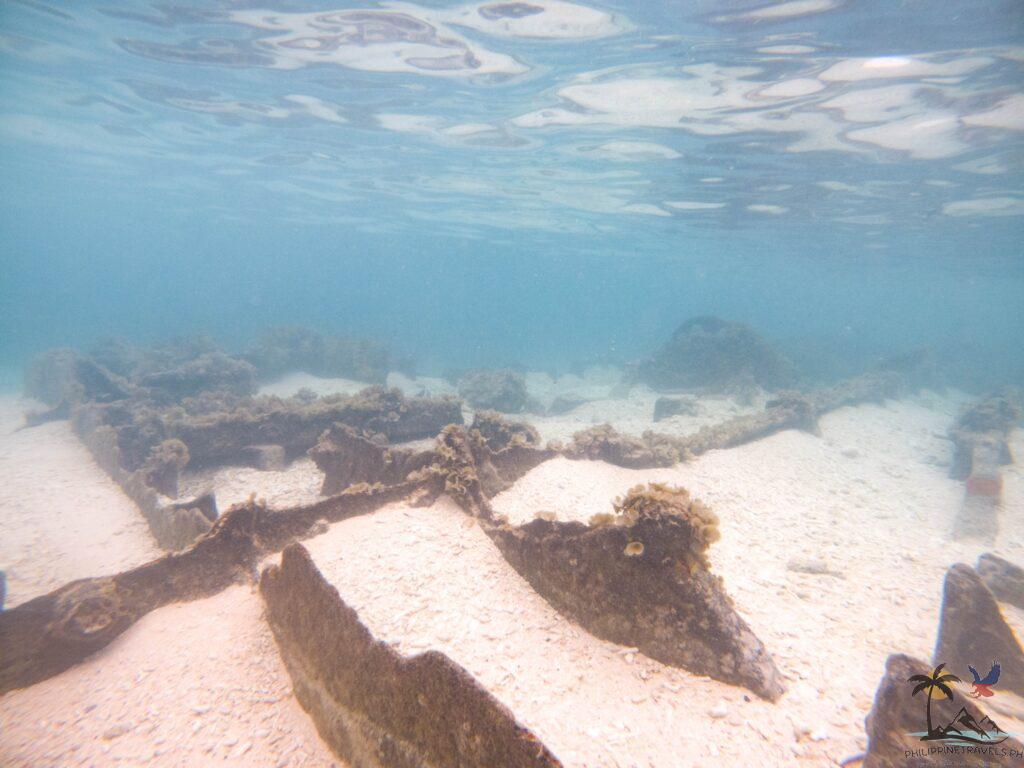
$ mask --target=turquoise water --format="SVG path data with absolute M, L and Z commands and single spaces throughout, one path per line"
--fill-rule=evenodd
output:
M 718 2 L 416 4 L 45 2 L 9 0 L 0 9 L 0 365 L 6 368 L 51 345 L 87 346 L 105 335 L 144 339 L 204 330 L 237 347 L 265 326 L 284 322 L 379 338 L 419 359 L 421 369 L 512 363 L 560 368 L 589 361 L 625 362 L 648 352 L 689 316 L 708 312 L 751 324 L 804 364 L 824 374 L 858 369 L 878 356 L 926 346 L 982 384 L 1024 380 L 1024 289 L 1022 168 L 1024 17 L 1017 2 L 922 2 L 803 0 L 782 3 Z

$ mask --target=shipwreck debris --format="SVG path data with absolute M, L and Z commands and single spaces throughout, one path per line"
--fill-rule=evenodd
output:
M 735 417 L 715 425 L 702 427 L 698 432 L 686 437 L 677 437 L 646 430 L 640 438 L 621 434 L 608 424 L 600 425 L 576 434 L 562 452 L 567 458 L 601 460 L 628 468 L 645 468 L 664 467 L 713 450 L 733 447 L 789 429 L 797 429 L 814 434 L 818 433 L 817 419 L 829 411 L 863 402 L 881 402 L 900 393 L 905 381 L 901 374 L 870 372 L 825 388 L 806 393 L 783 391 L 768 400 L 763 411 Z
M 426 490 L 421 484 L 406 483 L 388 487 L 362 485 L 314 504 L 274 510 L 253 502 L 234 506 L 210 525 L 208 501 L 187 502 L 190 512 L 206 521 L 206 531 L 186 549 L 113 576 L 79 580 L 0 613 L 0 693 L 33 684 L 58 673 L 108 644 L 143 615 L 167 603 L 207 597 L 238 581 L 252 579 L 259 557 L 278 551 L 291 542 L 317 532 L 319 525 L 369 513 L 387 504 Z
M 471 432 L 475 431 L 491 451 L 499 451 L 512 445 L 539 446 L 541 441 L 538 431 L 531 425 L 525 422 L 511 420 L 492 410 L 482 410 L 476 412 L 470 428 Z
M 660 485 L 634 488 L 615 505 L 615 515 L 600 516 L 589 525 L 538 518 L 522 526 L 495 523 L 483 527 L 515 569 L 558 610 L 595 635 L 640 650 L 657 661 L 748 688 L 765 699 L 776 700 L 785 689 L 770 654 L 736 612 L 720 578 L 709 571 L 706 548 L 718 538 L 717 517 L 684 490 Z
M 60 421 L 69 419 L 71 414 L 71 405 L 68 400 L 63 400 L 58 404 L 48 409 L 29 411 L 24 416 L 24 423 L 19 429 L 31 428 L 55 421 Z
M 244 465 L 263 471 L 280 471 L 286 469 L 288 464 L 287 455 L 284 447 L 280 445 L 268 444 L 252 445 L 243 447 L 240 452 L 240 458 Z
M 172 551 L 185 547 L 209 526 L 203 516 L 196 516 L 172 504 L 177 494 L 177 474 L 183 467 L 206 468 L 232 464 L 269 469 L 285 467 L 285 462 L 313 447 L 324 432 L 338 423 L 400 441 L 433 437 L 445 424 L 462 422 L 460 402 L 453 398 L 405 398 L 399 390 L 370 387 L 352 396 L 323 397 L 310 402 L 272 398 L 242 398 L 214 396 L 168 408 L 137 398 L 109 403 L 84 403 L 73 411 L 72 425 L 76 433 L 104 469 L 140 507 L 159 545 Z M 399 482 L 402 477 L 357 477 L 351 482 Z
M 1012 463 L 1012 458 L 1007 440 L 1009 435 L 1021 417 L 1021 408 L 1013 392 L 1006 391 L 981 400 L 961 414 L 950 433 L 954 444 L 954 459 L 950 472 L 953 479 L 968 480 L 972 475 L 989 473 L 997 466 Z
M 71 407 L 84 402 L 110 402 L 130 397 L 134 389 L 127 380 L 111 372 L 88 357 L 83 356 L 71 349 L 61 348 L 47 351 L 34 359 L 25 371 L 24 393 L 52 407 Z
M 235 463 L 243 450 L 252 445 L 273 444 L 282 446 L 290 458 L 301 455 L 316 443 L 321 434 L 335 423 L 343 423 L 358 429 L 383 434 L 391 441 L 401 442 L 432 437 L 448 423 L 462 423 L 460 403 L 454 398 L 406 398 L 400 390 L 370 387 L 354 395 L 321 398 L 309 405 L 272 398 L 254 398 L 236 409 L 207 416 L 190 416 L 170 413 L 162 420 L 168 435 L 182 440 L 189 446 L 193 466 L 204 467 Z
M 327 495 L 338 493 L 354 484 L 363 483 L 381 483 L 389 485 L 401 482 L 411 473 L 421 469 L 432 463 L 434 459 L 433 450 L 418 450 L 389 445 L 386 437 L 379 433 L 366 434 L 344 423 L 337 423 L 324 432 L 315 446 L 310 449 L 309 454 L 324 476 L 321 493 Z
M 1000 467 L 1013 462 L 1007 439 L 1021 417 L 1021 410 L 1012 392 L 1005 392 L 983 400 L 964 412 L 951 431 L 954 449 L 951 477 L 965 481 L 964 499 L 954 523 L 954 535 L 958 538 L 975 538 L 990 542 L 995 540 L 999 529 L 999 510 L 1001 506 L 1003 485 Z
M 153 399 L 171 403 L 205 392 L 223 392 L 239 395 L 252 395 L 256 390 L 256 372 L 253 366 L 245 361 L 231 356 L 219 350 L 205 351 L 191 359 L 178 362 L 170 366 L 137 375 L 135 379 L 138 386 L 145 388 Z
M 978 557 L 976 570 L 980 578 L 998 600 L 1015 606 L 1024 609 L 1024 569 L 1010 562 L 991 553 L 984 553 Z
M 967 564 L 954 564 L 947 572 L 944 585 L 941 617 L 934 657 L 936 663 L 946 663 L 959 670 L 966 670 L 969 665 L 978 665 L 998 661 L 1003 669 L 999 686 L 1024 697 L 1024 653 L 1013 631 L 1004 619 L 994 596 L 976 572 Z
M 562 451 L 565 456 L 571 459 L 599 460 L 627 468 L 647 468 L 672 466 L 683 458 L 681 441 L 674 438 L 654 439 L 653 433 L 647 433 L 641 438 L 621 434 L 609 424 L 602 424 L 574 434 L 572 440 Z
M 252 516 L 243 511 L 222 519 L 210 536 L 203 537 L 188 551 L 170 555 L 113 576 L 79 580 L 0 613 L 0 694 L 16 688 L 25 687 L 59 673 L 108 644 L 146 613 L 168 603 L 212 595 L 245 576 L 253 556 Z
M 513 714 L 493 697 L 471 675 L 444 654 L 432 650 L 407 659 L 374 638 L 356 614 L 322 576 L 303 546 L 294 543 L 283 551 L 280 565 L 265 568 L 260 583 L 269 622 L 293 682 L 296 697 L 312 717 L 323 739 L 341 756 L 354 765 L 377 767 L 451 766 L 457 768 L 492 766 L 551 768 L 562 765 L 532 732 L 516 722 Z

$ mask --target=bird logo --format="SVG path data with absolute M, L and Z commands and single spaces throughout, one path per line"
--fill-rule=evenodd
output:
M 969 665 L 968 668 L 973 677 L 972 690 L 967 695 L 973 698 L 991 697 L 995 694 L 991 689 L 998 681 L 1000 676 L 1001 668 L 999 663 L 993 662 L 992 666 L 987 675 L 983 679 L 974 667 Z

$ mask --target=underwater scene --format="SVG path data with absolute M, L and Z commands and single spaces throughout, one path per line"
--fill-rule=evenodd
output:
M 1010 768 L 1024 763 L 1024 8 L 1018 0 L 333 0 L 8 0 L 0 4 L 0 768 L 236 766 L 258 768 Z

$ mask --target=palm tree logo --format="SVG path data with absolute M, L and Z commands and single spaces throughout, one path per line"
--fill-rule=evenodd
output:
M 953 693 L 948 684 L 961 682 L 960 678 L 951 673 L 942 673 L 945 663 L 934 668 L 931 675 L 914 675 L 908 679 L 908 683 L 917 683 L 912 692 L 912 696 L 916 696 L 919 692 L 927 691 L 926 715 L 927 719 L 927 734 L 921 740 L 940 739 L 945 735 L 940 731 L 934 728 L 932 722 L 931 703 L 936 690 L 938 690 L 941 696 L 952 699 Z

